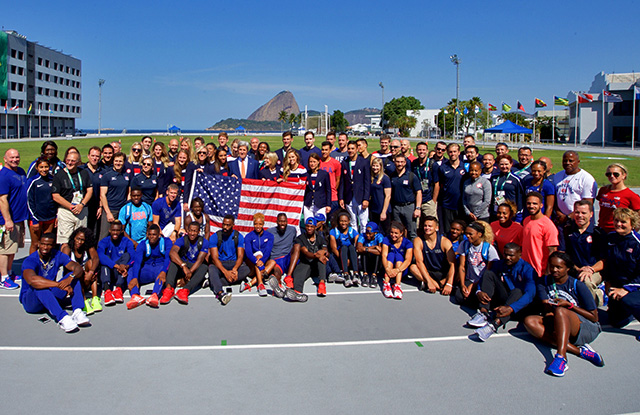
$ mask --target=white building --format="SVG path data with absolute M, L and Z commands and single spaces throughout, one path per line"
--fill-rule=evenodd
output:
M 440 109 L 425 109 L 423 110 L 407 110 L 406 115 L 416 118 L 417 121 L 415 127 L 410 130 L 410 137 L 416 137 L 422 136 L 424 137 L 428 136 L 430 131 L 436 127 L 436 118 L 440 111 Z

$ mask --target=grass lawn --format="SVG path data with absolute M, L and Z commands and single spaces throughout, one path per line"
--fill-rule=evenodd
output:
M 640 187 L 640 158 L 632 156 L 607 154 L 606 152 L 600 153 L 593 153 L 581 152 L 581 167 L 590 172 L 596 179 L 599 185 L 608 184 L 604 174 L 606 166 L 614 162 L 620 162 L 627 167 L 629 174 L 626 184 L 631 187 Z M 18 149 L 21 155 L 21 166 L 26 169 L 29 165 L 40 153 L 41 141 L 25 141 L 24 142 L 0 143 L 0 150 L 3 155 L 5 150 L 12 147 Z M 69 146 L 76 146 L 86 162 L 86 155 L 90 147 L 95 145 L 100 146 L 115 139 L 113 138 L 99 137 L 101 138 L 85 138 L 63 139 L 55 140 L 58 144 L 60 158 Z M 561 160 L 564 149 L 561 150 L 534 150 L 534 159 L 545 155 L 552 160 L 554 166 L 553 173 L 562 169 Z M 281 147 L 281 136 L 259 136 L 260 140 L 268 142 L 273 151 Z M 140 140 L 143 136 L 129 136 L 120 138 L 124 150 L 127 155 L 132 143 Z M 293 145 L 295 149 L 305 146 L 302 137 L 296 137 Z M 370 153 L 378 148 L 377 139 L 371 139 L 369 146 Z M 493 146 L 482 147 L 482 143 L 478 143 L 482 153 L 493 151 Z M 168 143 L 171 137 L 161 135 L 158 140 Z M 317 137 L 315 145 L 320 146 L 323 137 Z M 212 141 L 211 136 L 204 136 L 207 142 Z M 516 159 L 516 153 L 513 149 L 510 154 Z M 434 147 L 434 143 L 429 143 L 430 150 Z M 241 138 L 248 141 L 251 136 Z M 415 149 L 415 141 L 411 144 Z M 230 136 L 232 141 L 236 136 Z

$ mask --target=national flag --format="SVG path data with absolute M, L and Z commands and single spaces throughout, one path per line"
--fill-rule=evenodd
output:
M 479 106 L 476 105 L 475 107 L 475 111 L 476 115 L 478 113 L 480 113 L 480 109 Z
M 517 102 L 517 109 L 520 111 L 525 112 L 525 110 L 522 104 L 518 101 Z
M 578 95 L 578 103 L 586 103 L 593 102 L 593 95 L 585 93 L 583 93 Z
M 462 115 L 462 114 L 459 109 L 459 107 L 458 109 L 456 106 L 455 111 L 458 115 Z
M 10 108 L 11 111 L 15 111 L 19 110 L 20 106 L 19 108 L 19 105 L 16 105 Z
M 8 111 L 7 105 L 7 101 L 5 101 L 4 109 L 4 113 L 7 114 L 7 109 Z
M 535 107 L 538 108 L 542 108 L 547 106 L 547 104 L 543 101 L 541 99 L 535 98 Z
M 623 100 L 620 94 L 614 94 L 609 91 L 603 91 L 603 94 L 604 102 L 623 102 Z
M 569 102 L 568 99 L 563 98 L 556 96 L 554 96 L 554 105 L 561 106 L 569 106 Z
M 497 111 L 497 108 L 493 105 L 489 103 L 488 105 L 489 111 Z
M 469 111 L 467 107 L 465 107 L 463 111 L 464 116 L 465 115 L 468 115 L 469 113 Z
M 253 215 L 258 211 L 265 215 L 265 228 L 275 227 L 278 213 L 284 212 L 287 216 L 289 224 L 297 228 L 300 226 L 300 218 L 304 202 L 305 182 L 287 182 L 279 183 L 268 181 L 245 179 L 241 181 L 235 178 L 217 175 L 209 175 L 202 173 L 197 173 L 197 178 L 194 182 L 192 197 L 199 197 L 203 199 L 205 206 L 205 212 L 210 216 L 212 232 L 221 229 L 224 216 L 230 214 L 236 218 L 234 228 L 243 234 L 253 231 Z
M 503 112 L 507 112 L 511 111 L 511 106 L 510 106 L 507 104 L 503 102 L 502 103 L 502 110 Z
M 640 99 L 640 89 L 637 88 L 639 87 L 634 86 L 634 89 L 635 99 Z
M 32 104 L 30 104 L 27 112 L 29 114 L 31 114 L 32 108 Z
M 443 111 L 444 116 L 445 115 L 449 114 L 448 113 L 448 112 L 445 108 Z
M 51 108 L 49 108 L 48 112 L 49 110 L 49 114 L 52 114 L 53 112 Z

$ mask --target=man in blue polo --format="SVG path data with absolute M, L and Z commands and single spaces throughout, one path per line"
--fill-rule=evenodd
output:
M 422 187 L 416 175 L 407 168 L 407 158 L 402 154 L 396 154 L 394 157 L 394 162 L 396 169 L 390 176 L 392 187 L 391 205 L 393 214 L 393 219 L 403 224 L 407 230 L 409 239 L 412 240 L 417 236 L 416 227 L 416 220 L 420 215 L 422 203 Z
M 307 131 L 304 136 L 305 147 L 301 148 L 299 151 L 301 160 L 301 164 L 308 169 L 308 159 L 310 154 L 315 153 L 322 157 L 322 153 L 320 149 L 314 145 L 315 141 L 315 136 L 313 131 Z
M 181 205 L 178 199 L 179 188 L 174 182 L 167 187 L 167 195 L 166 197 L 155 200 L 152 206 L 153 223 L 159 226 L 164 236 L 168 237 L 173 241 L 177 240 L 179 230 L 181 225 Z
M 342 161 L 341 165 L 342 171 L 341 175 L 342 179 L 338 190 L 338 194 L 340 206 L 350 212 L 351 220 L 351 226 L 360 233 L 364 233 L 366 224 L 368 221 L 368 209 L 370 193 L 371 177 L 371 168 L 364 158 L 360 157 L 357 151 L 357 145 L 355 141 L 350 141 L 347 146 L 347 150 L 348 158 Z
M 455 143 L 450 143 L 447 147 L 447 152 L 449 159 L 443 162 L 438 169 L 437 176 L 433 191 L 433 200 L 442 204 L 442 215 L 443 231 L 445 235 L 449 232 L 451 223 L 460 216 L 460 210 L 462 194 L 462 183 L 466 173 L 464 167 L 459 158 L 460 154 L 460 146 Z
M 209 275 L 210 287 L 222 305 L 226 305 L 231 299 L 231 294 L 223 292 L 223 287 L 235 284 L 239 284 L 245 280 L 251 271 L 244 261 L 244 237 L 238 231 L 234 229 L 235 219 L 233 215 L 226 215 L 223 220 L 222 229 L 213 234 L 209 240 L 209 252 L 210 256 Z
M 26 182 L 26 172 L 19 166 L 20 160 L 20 153 L 15 149 L 8 149 L 4 156 L 4 167 L 0 171 L 0 271 L 1 277 L 0 288 L 9 289 L 16 289 L 20 286 L 10 279 L 9 274 L 12 268 L 15 255 L 19 247 L 24 246 L 24 222 L 28 217 Z

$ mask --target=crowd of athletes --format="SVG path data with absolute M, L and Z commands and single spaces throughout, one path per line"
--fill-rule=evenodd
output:
M 282 134 L 282 147 L 274 151 L 258 138 L 230 142 L 225 132 L 208 142 L 201 137 L 171 138 L 167 144 L 147 136 L 124 151 L 118 141 L 92 148 L 84 155 L 71 145 L 60 158 L 56 141 L 43 142 L 40 157 L 23 170 L 18 150 L 6 150 L 0 174 L 0 288 L 20 290 L 19 301 L 28 313 L 49 313 L 67 333 L 89 324 L 88 315 L 125 301 L 124 294 L 129 291 L 128 310 L 144 304 L 155 309 L 174 300 L 186 305 L 192 293 L 208 286 L 223 306 L 231 301 L 230 285 L 239 285 L 239 291 L 275 296 L 293 302 L 307 302 L 303 284 L 312 277 L 319 297 L 327 296 L 326 283 L 377 288 L 386 298 L 403 299 L 402 283 L 413 283 L 426 292 L 452 296 L 456 303 L 478 310 L 467 323 L 483 342 L 511 319 L 521 320 L 530 334 L 558 348 L 555 358 L 545 371 L 560 377 L 567 371 L 567 352 L 603 366 L 603 357 L 588 345 L 601 333 L 597 307 L 606 307 L 609 323 L 619 328 L 640 317 L 640 239 L 638 235 L 640 197 L 625 185 L 627 167 L 615 162 L 596 175 L 607 184 L 599 188 L 593 175 L 581 168 L 577 151 L 564 152 L 561 169 L 555 171 L 548 157 L 534 158 L 532 149 L 523 145 L 513 154 L 506 143 L 497 143 L 495 151 L 482 154 L 471 135 L 464 138 L 463 144 L 438 142 L 430 152 L 426 142 L 418 142 L 413 150 L 410 141 L 381 136 L 378 150 L 370 153 L 367 139 L 350 140 L 347 134 L 328 133 L 318 148 L 312 131 L 304 134 L 305 147 L 295 150 L 291 133 Z M 289 225 L 292 213 L 279 213 L 276 226 L 266 230 L 264 214 L 255 212 L 253 231 L 245 235 L 234 229 L 234 216 L 223 217 L 222 229 L 212 233 L 203 200 L 192 197 L 193 182 L 198 173 L 267 181 L 305 180 L 306 187 L 300 228 Z M 30 254 L 23 262 L 21 276 L 11 273 L 15 253 L 25 243 L 25 222 L 31 239 Z M 143 298 L 139 287 L 151 283 L 152 295 Z M 594 203 L 599 204 L 599 218 L 594 218 Z

